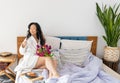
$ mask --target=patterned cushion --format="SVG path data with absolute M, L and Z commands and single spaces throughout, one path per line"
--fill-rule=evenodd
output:
M 9 64 L 10 63 L 4 62 L 0 62 L 0 70 L 5 70 L 5 69 Z
M 61 57 L 61 61 L 63 64 L 67 62 L 69 62 L 77 65 L 82 66 L 86 60 L 89 54 L 89 50 L 87 49 L 61 49 L 59 50 Z

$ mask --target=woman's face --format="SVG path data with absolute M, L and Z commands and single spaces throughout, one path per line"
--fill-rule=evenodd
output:
M 37 31 L 37 29 L 35 25 L 34 24 L 30 26 L 30 31 L 31 35 L 36 35 Z

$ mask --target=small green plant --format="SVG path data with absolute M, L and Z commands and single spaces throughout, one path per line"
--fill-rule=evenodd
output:
M 119 12 L 120 10 L 118 10 L 120 5 L 116 6 L 116 3 L 112 8 L 111 6 L 107 7 L 107 5 L 103 5 L 101 9 L 100 7 L 97 2 L 96 5 L 97 16 L 99 19 L 99 20 L 101 23 L 104 29 L 105 33 L 105 35 L 103 35 L 103 39 L 106 41 L 107 45 L 113 47 L 117 47 L 117 44 L 120 38 L 120 13 Z

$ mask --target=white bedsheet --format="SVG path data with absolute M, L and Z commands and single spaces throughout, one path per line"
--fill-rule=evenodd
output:
M 59 74 L 60 72 L 61 77 L 57 79 L 58 78 L 47 79 L 46 83 L 120 83 L 120 80 L 115 78 L 116 77 L 113 77 L 105 72 L 103 69 L 103 65 L 102 60 L 94 56 L 90 56 L 89 60 L 91 61 L 84 67 L 80 67 L 73 64 L 67 63 L 63 65 L 61 69 L 59 69 Z
M 103 70 L 107 73 L 116 78 L 120 80 L 120 74 L 119 74 L 104 64 L 103 65 Z

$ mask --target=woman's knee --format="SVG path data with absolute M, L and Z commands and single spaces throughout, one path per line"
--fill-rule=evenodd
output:
M 51 60 L 53 58 L 49 57 L 45 57 L 45 60 Z

